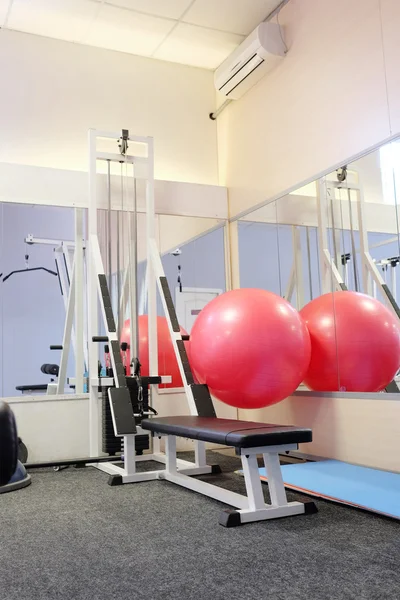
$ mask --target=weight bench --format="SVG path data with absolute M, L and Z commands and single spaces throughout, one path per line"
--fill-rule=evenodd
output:
M 318 512 L 314 502 L 287 502 L 278 454 L 298 449 L 298 443 L 312 442 L 312 433 L 310 429 L 253 422 L 241 421 L 211 417 L 187 416 L 144 419 L 141 424 L 142 428 L 158 436 L 165 436 L 166 469 L 158 472 L 158 478 L 167 480 L 235 507 L 240 510 L 223 510 L 219 521 L 222 526 L 231 527 L 251 522 L 301 514 L 309 514 Z M 234 447 L 237 455 L 241 457 L 247 493 L 247 497 L 178 472 L 176 449 L 176 436 L 200 441 L 215 443 Z M 263 454 L 271 500 L 271 505 L 265 503 L 258 467 L 257 458 L 259 454 Z

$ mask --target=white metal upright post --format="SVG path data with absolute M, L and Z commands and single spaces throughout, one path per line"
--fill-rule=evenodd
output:
M 129 286 L 130 308 L 130 332 L 131 360 L 138 358 L 139 352 L 139 333 L 138 329 L 139 325 L 138 312 L 138 279 L 137 275 L 138 259 L 138 238 L 137 215 L 137 194 L 135 172 L 135 168 L 133 171 L 134 178 L 133 187 L 133 212 L 129 212 L 128 218 L 129 259 Z
M 294 261 L 296 288 L 297 309 L 299 310 L 303 307 L 305 303 L 304 298 L 304 277 L 302 256 L 302 252 L 300 230 L 297 226 L 292 226 L 292 235 L 293 245 Z
M 158 351 L 157 328 L 157 284 L 155 271 L 152 258 L 152 249 L 151 244 L 156 238 L 155 208 L 154 189 L 154 153 L 153 138 L 148 138 L 148 169 L 146 187 L 146 205 L 147 221 L 146 225 L 147 235 L 147 284 L 148 306 L 148 336 L 149 358 L 149 375 L 154 376 L 158 374 Z M 153 405 L 157 408 L 158 404 L 158 390 L 157 385 L 151 385 L 151 396 Z
M 90 438 L 89 442 L 90 452 L 90 456 L 98 456 L 100 452 L 100 417 L 99 406 L 98 387 L 92 384 L 91 380 L 98 371 L 99 352 L 97 344 L 92 342 L 92 337 L 98 333 L 98 308 L 97 285 L 97 276 L 92 254 L 92 248 L 90 243 L 87 245 L 89 270 L 88 293 L 89 362 L 89 404 Z M 88 222 L 88 237 L 90 241 L 91 236 L 97 236 L 97 195 L 96 184 L 97 172 L 96 149 L 96 130 L 89 130 L 89 199 Z
M 75 253 L 74 257 L 75 273 L 75 390 L 77 394 L 82 394 L 84 390 L 84 316 L 83 293 L 84 266 L 83 255 L 83 208 L 75 208 Z
M 395 264 L 391 264 L 391 291 L 394 298 L 397 303 L 397 291 L 396 272 L 397 264 L 393 263 Z
M 356 189 L 357 197 L 358 220 L 359 236 L 359 240 L 361 253 L 362 271 L 363 292 L 372 296 L 373 294 L 372 282 L 368 257 L 369 255 L 368 233 L 366 225 L 365 215 L 364 196 L 362 188 L 360 187 Z
M 66 309 L 66 317 L 64 325 L 63 341 L 62 346 L 62 350 L 57 383 L 57 394 L 63 394 L 65 387 L 69 354 L 72 334 L 73 336 L 73 324 L 75 300 L 75 258 L 70 275 L 70 285 Z M 76 356 L 76 350 L 75 352 L 75 358 Z
M 329 249 L 328 238 L 327 207 L 327 202 L 328 194 L 332 193 L 331 188 L 329 188 L 325 176 L 319 180 L 317 188 L 317 202 L 318 232 L 319 256 L 321 278 L 321 285 L 322 293 L 326 293 L 333 292 L 335 289 L 340 290 L 344 284 L 343 280 L 333 260 Z

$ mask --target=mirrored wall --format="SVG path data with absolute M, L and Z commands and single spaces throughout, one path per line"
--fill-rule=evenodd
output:
M 63 270 L 63 276 L 67 279 L 66 260 L 62 253 L 57 258 L 62 261 L 57 266 L 55 249 L 60 248 L 63 242 L 70 242 L 70 260 L 73 261 L 74 219 L 74 209 L 35 205 L 4 203 L 0 205 L 0 271 L 1 275 L 0 292 L 0 393 L 4 398 L 25 393 L 46 393 L 47 384 L 56 379 L 55 371 L 49 368 L 46 374 L 41 369 L 43 365 L 59 365 L 60 352 L 50 350 L 50 345 L 62 345 L 65 317 L 66 296 L 60 285 L 59 268 Z M 74 370 L 73 354 L 71 351 L 68 362 L 68 369 L 71 374 Z
M 158 214 L 156 218 L 156 237 L 161 257 L 162 266 L 167 279 L 180 326 L 185 332 L 189 334 L 196 319 L 203 307 L 212 299 L 226 290 L 225 253 L 225 221 L 219 219 Z M 135 293 L 133 289 L 127 291 L 128 271 L 129 261 L 133 258 L 129 240 L 134 244 L 128 228 L 117 211 L 111 211 L 111 224 L 108 223 L 110 213 L 100 210 L 99 219 L 100 246 L 107 274 L 109 271 L 108 264 L 113 265 L 109 277 L 114 315 L 118 315 L 121 326 L 120 337 L 125 342 L 125 336 L 130 336 L 130 322 L 135 313 L 131 300 Z M 133 253 L 137 253 L 137 302 L 139 319 L 138 323 L 139 333 L 138 341 L 142 365 L 142 375 L 147 373 L 147 352 L 148 276 L 146 226 L 146 215 L 139 212 L 137 221 L 138 227 L 137 247 Z M 182 388 L 182 382 L 175 363 L 173 345 L 164 336 L 168 331 L 164 308 L 160 295 L 157 289 L 157 314 L 160 319 L 158 326 L 159 330 L 158 354 L 160 375 L 170 375 L 171 366 L 176 374 L 171 385 L 161 386 L 171 388 Z M 120 304 L 126 290 L 126 303 Z M 131 360 L 130 352 L 126 357 L 127 362 Z M 104 334 L 102 322 L 99 326 Z
M 74 322 L 67 357 L 65 383 L 57 388 L 59 371 L 63 356 L 62 346 L 66 321 L 75 253 L 76 211 L 72 208 L 50 206 L 3 203 L 0 208 L 0 397 L 9 397 L 55 393 L 74 394 L 76 369 Z M 164 269 L 181 326 L 189 333 L 197 316 L 208 301 L 226 289 L 224 236 L 225 220 L 169 215 L 156 215 L 157 237 Z M 111 210 L 111 218 L 108 224 L 106 211 L 99 211 L 99 238 L 105 270 L 109 278 L 114 311 L 117 317 L 119 308 L 117 298 L 121 299 L 126 268 L 132 255 L 132 232 L 128 232 L 126 213 Z M 147 304 L 146 215 L 138 212 L 137 225 L 137 282 L 138 310 L 140 315 L 147 315 Z M 83 300 L 83 373 L 87 376 L 87 320 L 86 251 L 84 247 L 82 296 Z M 121 313 L 121 328 L 130 315 L 129 298 Z M 81 208 L 83 239 L 87 236 L 86 210 Z M 157 305 L 158 315 L 164 317 L 164 310 L 158 293 Z M 103 321 L 99 317 L 99 335 L 104 331 Z M 104 354 L 103 350 L 100 354 L 102 367 Z
M 400 170 L 400 141 L 394 141 L 363 157 L 338 169 L 334 172 L 254 211 L 241 218 L 238 223 L 240 287 L 256 287 L 271 291 L 284 297 L 299 311 L 324 294 L 330 294 L 328 318 L 325 325 L 330 331 L 335 349 L 333 353 L 335 383 L 320 383 L 319 391 L 350 391 L 344 373 L 350 369 L 351 351 L 346 352 L 346 365 L 343 356 L 343 331 L 339 326 L 340 309 L 336 293 L 345 291 L 360 292 L 373 297 L 388 309 L 398 325 L 400 292 L 400 238 L 399 234 Z M 363 353 L 348 327 L 348 348 L 354 341 L 353 356 Z M 397 392 L 398 388 L 390 381 L 383 391 Z M 369 376 L 367 372 L 357 380 L 362 392 L 362 377 L 367 381 Z M 382 361 L 390 362 L 391 358 L 382 353 Z M 379 370 L 379 359 L 372 368 Z M 375 317 L 385 320 L 385 314 Z M 373 391 L 369 385 L 363 391 Z M 373 338 L 369 337 L 369 344 L 374 344 Z M 368 356 L 364 362 L 368 366 Z

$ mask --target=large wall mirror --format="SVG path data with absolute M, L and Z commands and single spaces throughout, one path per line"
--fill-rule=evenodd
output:
M 56 380 L 57 374 L 49 365 L 59 365 L 60 352 L 51 350 L 50 345 L 62 345 L 70 274 L 74 250 L 74 209 L 49 206 L 3 203 L 0 207 L 0 252 L 1 262 L 0 305 L 1 309 L 0 328 L 0 393 L 4 398 L 29 393 L 46 393 L 48 384 Z M 74 370 L 73 348 L 68 357 L 68 370 L 72 374 Z
M 65 363 L 65 374 L 60 386 L 59 370 L 65 351 L 61 349 L 65 333 L 75 254 L 76 218 L 80 213 L 82 237 L 85 241 L 87 231 L 86 210 L 52 206 L 2 203 L 0 207 L 0 274 L 0 393 L 2 397 L 17 397 L 47 394 L 75 394 L 76 352 L 74 310 L 72 306 L 71 335 Z M 224 233 L 225 221 L 218 219 L 158 214 L 156 219 L 158 241 L 163 265 L 181 326 L 189 333 L 197 316 L 206 303 L 226 289 Z M 126 268 L 131 258 L 126 215 L 121 211 L 99 211 L 98 226 L 104 267 L 109 278 L 115 315 L 121 310 L 116 299 L 121 298 Z M 138 234 L 137 249 L 137 289 L 139 314 L 147 315 L 146 288 L 146 215 L 138 212 L 137 223 Z M 83 346 L 78 356 L 83 363 L 83 374 L 87 377 L 87 321 L 86 250 L 82 242 L 83 278 L 81 285 L 83 308 L 83 336 L 78 336 Z M 129 300 L 122 309 L 121 319 L 124 323 L 130 316 Z M 158 314 L 162 318 L 164 310 L 158 294 Z M 104 327 L 99 318 L 99 332 Z
M 376 299 L 388 309 L 397 323 L 400 316 L 398 305 L 400 297 L 400 237 L 399 233 L 400 173 L 400 141 L 396 140 L 355 161 L 343 166 L 334 172 L 254 211 L 241 218 L 238 224 L 240 286 L 267 289 L 284 297 L 299 311 L 324 294 L 331 294 L 329 313 L 331 320 L 331 333 L 335 348 L 335 383 L 320 382 L 317 391 L 357 391 L 372 392 L 373 382 L 363 387 L 362 382 L 370 379 L 368 370 L 379 370 L 381 361 L 377 360 L 372 368 L 365 359 L 366 371 L 356 378 L 359 389 L 352 390 L 345 375 L 350 368 L 352 343 L 354 356 L 361 353 L 361 339 L 352 336 L 352 329 L 348 328 L 347 352 L 343 351 L 343 331 L 340 310 L 335 292 L 344 291 L 360 292 Z M 380 334 L 365 334 L 364 344 L 374 345 L 373 335 L 378 335 L 375 342 L 384 344 L 385 335 L 384 326 Z M 382 391 L 398 392 L 397 378 L 394 372 L 394 377 Z M 362 372 L 364 365 L 355 365 Z

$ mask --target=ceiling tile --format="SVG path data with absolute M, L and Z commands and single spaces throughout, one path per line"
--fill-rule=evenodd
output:
M 244 37 L 234 34 L 210 30 L 183 23 L 180 23 L 158 49 L 153 56 L 160 59 L 211 69 L 216 68 L 242 41 Z
M 0 27 L 2 27 L 4 23 L 5 18 L 7 14 L 8 9 L 10 2 L 10 0 L 0 0 Z
M 7 28 L 55 38 L 70 41 L 79 41 L 96 15 L 99 7 L 97 3 L 86 0 L 14 0 L 7 24 Z
M 96 20 L 91 27 L 86 37 L 83 41 L 88 44 L 104 48 L 135 54 L 146 56 L 150 56 L 164 39 L 174 25 L 174 22 L 156 17 L 148 16 L 107 5 L 103 5 Z
M 193 5 L 185 15 L 182 21 L 210 28 L 247 35 L 275 9 L 282 2 L 280 0 L 196 0 Z
M 173 19 L 179 19 L 184 12 L 189 6 L 193 0 L 107 0 L 107 3 L 117 6 L 139 11 L 145 13 L 168 18 Z

